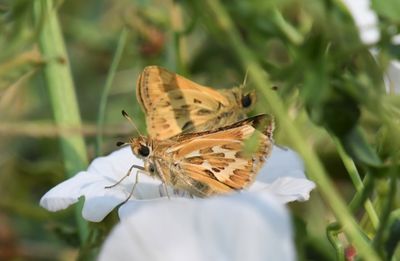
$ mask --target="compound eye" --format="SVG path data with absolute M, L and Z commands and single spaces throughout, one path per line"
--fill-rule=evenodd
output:
M 138 152 L 141 156 L 146 157 L 150 154 L 150 149 L 146 146 L 141 145 L 141 146 L 138 151 Z
M 252 102 L 250 95 L 251 94 L 246 94 L 248 95 L 243 96 L 241 100 L 242 107 L 247 108 L 250 106 L 251 106 Z

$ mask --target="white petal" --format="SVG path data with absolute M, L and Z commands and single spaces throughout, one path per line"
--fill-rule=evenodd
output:
M 277 197 L 282 203 L 286 203 L 294 201 L 304 201 L 309 199 L 309 194 L 315 187 L 315 183 L 307 179 L 304 172 L 304 166 L 303 162 L 296 152 L 287 148 L 281 148 L 274 145 L 270 159 L 269 157 L 258 175 L 256 180 L 249 189 L 249 191 L 260 193 L 264 193 L 265 192 L 270 193 Z
M 347 6 L 353 17 L 357 26 L 358 26 L 361 40 L 366 44 L 372 44 L 377 42 L 380 38 L 380 33 L 377 25 L 378 19 L 376 13 L 371 9 L 369 0 L 344 0 L 344 2 Z
M 124 186 L 120 185 L 113 188 L 105 189 L 104 187 L 111 184 L 107 181 L 102 180 L 101 182 L 86 187 L 84 193 L 85 197 L 85 201 L 82 214 L 85 219 L 94 222 L 98 222 L 103 220 L 105 216 L 113 210 L 117 206 L 126 200 L 129 196 L 133 187 L 133 181 Z M 160 189 L 158 184 L 153 184 L 153 179 L 148 180 L 149 178 L 142 174 L 139 178 L 139 182 L 136 186 L 132 196 L 128 202 L 139 202 L 143 200 L 136 200 L 141 198 L 150 199 L 160 198 Z
M 143 166 L 143 161 L 135 157 L 131 151 L 130 147 L 124 147 L 113 152 L 107 156 L 103 157 L 99 157 L 92 161 L 92 162 L 89 166 L 87 171 L 108 178 L 112 180 L 118 180 L 126 174 L 129 169 L 133 164 Z M 136 174 L 136 170 L 133 170 L 132 174 Z
M 56 211 L 61 210 L 66 208 L 72 204 L 77 202 L 79 198 L 83 195 L 81 189 L 81 188 L 98 180 L 97 177 L 86 172 L 80 172 L 72 178 L 65 181 L 59 184 L 46 193 L 40 200 L 40 205 L 50 211 Z
M 386 82 L 386 86 L 390 86 L 389 89 L 389 90 L 393 89 L 397 94 L 400 93 L 400 62 L 397 60 L 392 60 L 390 63 L 388 68 L 386 72 L 387 79 L 384 80 L 388 80 Z
M 143 166 L 144 165 L 143 161 L 134 156 L 129 146 L 116 151 L 105 157 L 100 157 L 94 160 L 89 166 L 88 171 L 94 174 L 102 176 L 103 180 L 107 181 L 107 184 L 103 184 L 99 187 L 109 186 L 114 184 L 127 174 L 129 168 L 133 165 Z M 133 198 L 142 199 L 155 198 L 160 197 L 160 192 L 159 185 L 162 184 L 160 180 L 150 177 L 145 173 L 139 172 L 135 169 L 133 169 L 129 177 L 123 180 L 120 185 L 117 186 L 113 189 L 124 191 L 128 196 L 135 182 L 137 173 L 139 175 L 138 182 L 134 191 Z
M 279 199 L 280 202 L 285 203 L 296 201 L 306 201 L 310 198 L 310 193 L 315 187 L 315 183 L 309 180 L 302 178 L 283 177 L 276 179 L 272 184 L 267 184 L 258 182 L 254 183 L 252 187 L 248 190 L 255 192 L 262 193 L 267 192 L 272 194 Z
M 265 193 L 261 197 L 247 192 L 240 195 L 225 197 L 217 197 L 205 200 L 199 199 L 181 199 L 149 202 L 145 204 L 135 205 L 128 216 L 114 229 L 101 250 L 99 260 L 172 260 L 176 261 L 183 260 L 273 260 L 295 260 L 293 241 L 289 216 L 285 208 L 274 198 Z
M 136 170 L 120 184 L 112 188 L 106 189 L 105 187 L 114 184 L 124 176 L 133 164 L 143 166 L 143 162 L 135 157 L 131 152 L 130 148 L 126 147 L 118 150 L 105 157 L 100 157 L 94 160 L 89 166 L 87 171 L 80 172 L 73 177 L 59 184 L 44 195 L 40 202 L 41 206 L 51 211 L 57 211 L 66 208 L 77 201 L 82 196 L 86 197 L 82 212 L 83 217 L 88 220 L 94 222 L 100 221 L 118 205 L 128 198 L 135 181 Z M 139 198 L 155 198 L 160 197 L 159 186 L 161 182 L 150 177 L 145 174 L 140 174 L 138 183 L 135 189 L 132 199 Z
M 268 183 L 274 182 L 277 178 L 288 176 L 296 178 L 306 178 L 304 171 L 304 166 L 303 162 L 296 152 L 288 148 L 282 148 L 274 146 L 270 157 L 269 157 L 257 176 L 257 181 Z
M 344 0 L 344 2 L 347 6 L 353 17 L 358 27 L 360 33 L 360 37 L 362 41 L 366 44 L 373 44 L 377 42 L 380 38 L 380 34 L 378 26 L 378 20 L 377 16 L 375 12 L 370 6 L 371 5 L 370 0 Z M 400 93 L 400 62 L 397 60 L 392 60 L 389 65 L 384 75 L 384 80 L 387 91 L 394 89 L 396 93 Z M 392 38 L 392 44 L 400 44 L 400 35 L 397 35 Z M 372 49 L 371 52 L 376 59 L 377 56 L 377 50 Z
M 128 198 L 134 186 L 138 171 L 134 169 L 129 176 L 116 186 L 111 188 L 106 189 L 105 187 L 115 184 L 123 177 L 125 176 L 132 164 L 143 166 L 143 162 L 135 157 L 131 152 L 130 148 L 126 147 L 118 150 L 105 157 L 100 157 L 96 159 L 91 163 L 86 172 L 82 172 L 58 185 L 43 196 L 40 203 L 44 207 L 51 211 L 55 211 L 63 209 L 76 202 L 81 196 L 85 196 L 85 200 L 82 212 L 84 218 L 93 222 L 99 222 L 117 206 Z M 306 198 L 309 192 L 301 186 L 298 187 L 299 191 L 293 190 L 288 190 L 286 194 L 282 194 L 280 186 L 269 186 L 268 184 L 281 177 L 289 176 L 301 179 L 305 179 L 303 163 L 296 153 L 291 150 L 274 147 L 271 156 L 263 167 L 257 178 L 261 188 L 255 190 L 260 191 L 269 191 L 276 195 L 283 197 L 285 202 L 293 200 L 301 200 Z M 151 177 L 144 173 L 139 173 L 138 181 L 129 202 L 138 202 L 141 200 L 161 199 L 166 196 L 165 189 L 160 181 Z M 170 188 L 168 188 L 170 197 L 189 197 L 188 193 L 178 193 Z M 277 193 L 274 189 L 278 189 Z

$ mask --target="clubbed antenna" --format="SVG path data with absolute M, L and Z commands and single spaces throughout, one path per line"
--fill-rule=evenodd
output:
M 123 110 L 122 111 L 123 118 L 124 116 L 131 124 L 139 134 L 141 137 L 141 134 L 133 121 L 127 113 Z
M 121 147 L 122 146 L 130 144 L 129 143 L 118 141 L 116 144 L 116 146 Z

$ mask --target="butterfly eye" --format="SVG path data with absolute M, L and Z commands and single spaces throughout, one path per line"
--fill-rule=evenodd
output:
M 242 107 L 246 108 L 250 106 L 252 103 L 251 99 L 250 94 L 246 94 L 248 95 L 243 96 L 241 100 Z
M 141 156 L 146 157 L 150 154 L 150 151 L 148 147 L 146 146 L 141 145 L 141 146 L 138 151 L 138 152 Z

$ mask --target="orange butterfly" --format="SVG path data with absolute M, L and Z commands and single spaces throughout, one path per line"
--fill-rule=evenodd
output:
M 129 175 L 133 168 L 137 168 L 146 173 L 161 180 L 164 185 L 168 185 L 176 189 L 181 189 L 199 197 L 203 197 L 230 192 L 248 187 L 255 179 L 256 174 L 263 164 L 266 158 L 271 152 L 273 146 L 272 135 L 274 124 L 273 118 L 265 113 L 257 116 L 251 117 L 221 128 L 200 132 L 179 134 L 171 138 L 163 140 L 156 140 L 150 137 L 140 136 L 132 139 L 127 143 L 122 143 L 118 145 L 130 144 L 133 154 L 144 160 L 144 167 L 133 165 L 126 176 L 121 179 L 117 184 Z M 254 137 L 258 140 L 253 153 L 246 153 L 244 147 L 247 141 Z M 130 118 L 123 111 L 124 117 Z M 137 179 L 132 191 L 137 183 Z
M 183 132 L 188 132 L 208 130 L 224 126 L 245 118 L 247 112 L 250 111 L 255 103 L 255 92 L 243 93 L 243 87 L 239 87 L 228 89 L 215 90 L 211 88 L 200 85 L 158 66 L 147 66 L 139 76 L 137 83 L 136 92 L 138 101 L 146 115 L 146 121 L 148 134 L 152 139 L 163 140 L 172 137 Z

